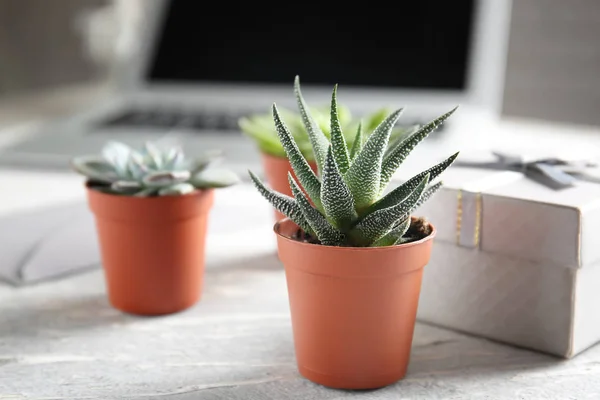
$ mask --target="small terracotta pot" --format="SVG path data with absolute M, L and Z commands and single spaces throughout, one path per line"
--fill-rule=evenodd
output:
M 262 153 L 262 161 L 267 181 L 270 187 L 276 191 L 286 195 L 293 196 L 288 180 L 288 171 L 291 172 L 295 179 L 297 179 L 287 158 L 277 157 Z M 274 209 L 275 221 L 278 221 L 286 217 L 278 211 Z M 310 160 L 309 164 L 315 173 L 317 173 L 317 169 L 316 162 Z
M 419 241 L 396 246 L 372 248 L 335 247 L 303 243 L 289 238 L 299 227 L 287 218 L 275 224 L 279 256 L 285 267 L 297 364 L 301 375 L 314 382 L 329 387 L 343 389 L 374 389 L 394 383 L 404 377 L 408 366 L 420 292 L 423 267 L 429 262 L 435 230 L 427 237 Z
M 214 190 L 203 190 L 186 195 L 143 198 L 107 194 L 87 188 L 89 207 L 95 215 L 96 225 L 109 300 L 114 307 L 125 312 L 140 315 L 159 315 L 177 312 L 192 306 L 200 299 L 202 290 L 205 258 L 205 244 L 208 216 L 214 200 Z

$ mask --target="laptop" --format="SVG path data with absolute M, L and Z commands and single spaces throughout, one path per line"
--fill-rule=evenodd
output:
M 96 153 L 107 140 L 119 140 L 137 146 L 148 140 L 172 138 L 182 144 L 187 155 L 200 154 L 208 150 L 221 149 L 225 165 L 244 175 L 249 168 L 258 168 L 261 159 L 257 147 L 240 131 L 237 122 L 240 117 L 255 113 L 269 113 L 274 102 L 280 107 L 296 110 L 293 88 L 294 77 L 298 74 L 307 103 L 316 106 L 329 104 L 333 85 L 338 83 L 338 99 L 357 117 L 384 106 L 406 107 L 401 121 L 407 125 L 426 122 L 460 104 L 461 119 L 478 110 L 498 115 L 500 109 L 509 25 L 510 1 L 466 0 L 458 2 L 405 2 L 395 11 L 381 7 L 346 7 L 338 13 L 314 15 L 304 8 L 282 3 L 275 8 L 259 3 L 212 3 L 208 13 L 205 2 L 178 0 L 140 1 L 143 20 L 136 34 L 137 49 L 115 66 L 114 94 L 88 108 L 46 123 L 0 153 L 0 164 L 43 169 L 67 168 L 74 155 Z M 449 121 L 438 135 L 452 135 L 453 121 Z

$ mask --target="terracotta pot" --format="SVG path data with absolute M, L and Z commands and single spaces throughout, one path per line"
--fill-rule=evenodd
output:
M 279 256 L 285 267 L 297 364 L 301 375 L 314 382 L 329 387 L 344 389 L 374 389 L 394 383 L 404 377 L 409 361 L 420 290 L 423 268 L 429 261 L 435 230 L 428 237 L 416 242 L 396 246 L 373 248 L 334 247 L 303 243 L 288 237 L 299 228 L 287 218 L 275 224 Z
M 203 283 L 205 256 L 205 241 L 208 216 L 214 200 L 214 190 L 199 191 L 186 195 L 143 198 L 107 194 L 87 188 L 89 206 L 95 217 L 109 300 L 114 307 L 125 312 L 140 315 L 159 315 L 177 312 L 192 306 L 200 299 Z
M 276 191 L 293 197 L 289 184 L 287 175 L 289 170 L 292 174 L 296 178 L 289 161 L 287 158 L 277 157 L 262 153 L 262 161 L 267 181 L 270 187 Z M 276 222 L 286 217 L 276 210 L 274 210 L 275 220 Z M 313 171 L 317 172 L 316 162 L 312 161 L 309 163 Z

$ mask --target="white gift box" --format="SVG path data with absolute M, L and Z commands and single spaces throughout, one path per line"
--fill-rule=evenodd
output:
M 425 267 L 418 316 L 421 321 L 566 358 L 573 357 L 600 340 L 600 184 L 580 181 L 570 188 L 555 190 L 534 181 L 519 172 L 466 168 L 453 166 L 442 174 L 444 187 L 415 213 L 427 217 L 436 227 L 437 235 L 430 263 Z

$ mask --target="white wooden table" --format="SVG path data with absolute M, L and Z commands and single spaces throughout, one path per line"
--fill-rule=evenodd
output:
M 308 382 L 297 373 L 293 348 L 284 273 L 275 253 L 275 239 L 271 230 L 271 210 L 255 193 L 241 186 L 218 191 L 208 240 L 205 290 L 202 300 L 194 307 L 179 314 L 156 318 L 144 318 L 125 315 L 109 306 L 101 269 L 46 283 L 20 288 L 0 285 L 0 399 L 350 399 L 354 398 L 369 399 L 600 399 L 600 345 L 568 361 L 417 323 L 409 371 L 405 379 L 394 385 L 375 391 L 352 392 L 328 389 Z M 81 178 L 72 174 L 50 173 L 44 174 L 3 169 L 0 173 L 0 215 L 83 198 Z M 249 212 L 244 202 L 255 204 Z

